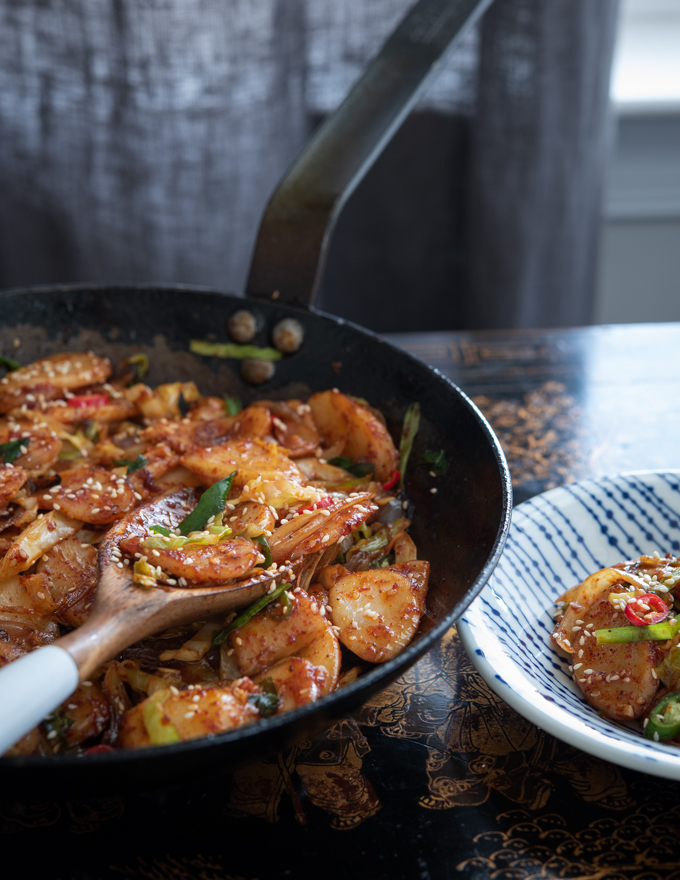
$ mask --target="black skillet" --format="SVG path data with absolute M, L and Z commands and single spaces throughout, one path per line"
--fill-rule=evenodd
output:
M 246 402 L 257 397 L 305 399 L 312 392 L 336 386 L 381 408 L 396 439 L 408 404 L 419 400 L 423 416 L 406 479 L 406 491 L 415 511 L 412 533 L 421 558 L 431 560 L 432 572 L 426 615 L 412 644 L 393 660 L 370 669 L 353 684 L 320 701 L 252 726 L 214 737 L 161 748 L 79 758 L 67 757 L 0 758 L 0 776 L 4 792 L 32 798 L 44 791 L 98 794 L 167 785 L 224 772 L 242 760 L 283 748 L 326 726 L 398 677 L 444 634 L 486 583 L 501 553 L 510 523 L 511 497 L 509 473 L 499 443 L 479 411 L 459 389 L 438 373 L 371 333 L 342 320 L 307 310 L 321 280 L 325 253 L 333 222 L 346 198 L 412 106 L 426 78 L 445 49 L 489 4 L 490 0 L 421 0 L 408 14 L 337 112 L 322 126 L 276 190 L 262 221 L 247 291 L 257 302 L 198 288 L 174 286 L 64 286 L 3 292 L 0 351 L 28 361 L 58 351 L 91 349 L 116 361 L 135 352 L 144 351 L 151 360 L 150 383 L 194 379 L 203 393 L 238 395 Z M 296 316 L 306 330 L 302 350 L 278 363 L 275 379 L 256 389 L 241 384 L 236 363 L 198 357 L 187 351 L 191 338 L 228 340 L 226 326 L 230 314 L 247 305 L 261 320 L 260 344 L 269 343 L 268 332 L 281 317 Z M 421 460 L 425 449 L 443 450 L 451 464 L 444 476 L 434 480 Z

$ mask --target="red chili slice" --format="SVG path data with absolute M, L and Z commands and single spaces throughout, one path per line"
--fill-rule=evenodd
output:
M 74 396 L 68 400 L 68 405 L 76 407 L 87 407 L 94 406 L 94 407 L 106 405 L 109 401 L 108 395 L 98 394 L 94 394 L 92 395 Z
M 637 626 L 646 626 L 656 624 L 662 622 L 670 614 L 670 608 L 657 594 L 649 593 L 637 597 L 627 603 L 624 610 L 625 615 L 630 622 Z M 640 605 L 645 605 L 649 607 L 649 610 L 646 609 Z
M 298 512 L 299 513 L 318 510 L 326 508 L 332 506 L 334 502 L 332 496 L 326 496 L 319 501 L 312 505 L 299 509 Z
M 383 490 L 389 490 L 393 488 L 398 483 L 400 478 L 400 474 L 399 470 L 394 470 L 391 478 L 386 482 L 382 484 Z
M 91 747 L 87 749 L 83 752 L 83 756 L 99 754 L 108 754 L 117 751 L 109 745 L 104 744 L 100 744 Z

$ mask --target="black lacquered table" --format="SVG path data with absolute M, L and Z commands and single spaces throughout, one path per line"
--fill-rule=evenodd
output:
M 159 792 L 88 801 L 59 802 L 57 792 L 45 791 L 40 803 L 1 802 L 2 863 L 7 875 L 71 880 L 274 880 L 281 877 L 360 878 L 537 880 L 550 877 L 589 880 L 678 880 L 680 876 L 680 786 L 595 759 L 539 730 L 500 701 L 473 670 L 454 631 L 401 679 L 326 733 L 264 763 L 251 764 L 227 779 Z M 501 439 L 512 470 L 515 504 L 560 483 L 622 471 L 680 466 L 680 323 L 562 330 L 394 335 L 391 339 L 457 382 L 482 407 Z

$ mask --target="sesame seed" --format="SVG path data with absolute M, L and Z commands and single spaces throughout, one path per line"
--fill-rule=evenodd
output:
M 573 671 L 577 670 L 583 666 L 583 664 L 581 663 L 577 664 L 575 664 L 573 668 L 575 670 Z
M 438 488 L 434 487 L 430 489 L 430 493 L 432 494 L 436 494 L 438 490 L 436 489 Z

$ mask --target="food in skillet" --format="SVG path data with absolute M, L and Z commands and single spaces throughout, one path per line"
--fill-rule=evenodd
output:
M 108 360 L 91 354 L 59 354 L 9 372 L 0 383 L 0 664 L 7 663 L 81 625 L 88 617 L 96 589 L 98 548 L 111 526 L 132 516 L 140 505 L 178 491 L 191 493 L 194 509 L 173 528 L 158 522 L 125 534 L 117 549 L 118 566 L 128 567 L 139 590 L 237 583 L 264 569 L 278 575 L 265 596 L 239 612 L 167 631 L 138 643 L 104 666 L 54 713 L 12 748 L 10 754 L 82 753 L 169 743 L 223 732 L 314 701 L 356 678 L 365 664 L 387 661 L 411 642 L 424 612 L 429 570 L 409 536 L 400 487 L 416 419 L 411 410 L 405 442 L 398 453 L 378 411 L 334 389 L 313 395 L 308 402 L 259 400 L 242 410 L 236 400 L 201 396 L 194 383 L 171 383 L 152 389 L 141 381 L 145 358 L 136 356 L 123 363 L 114 377 Z
M 630 560 L 598 571 L 557 599 L 560 606 L 552 638 L 560 650 L 569 656 L 573 677 L 588 703 L 604 716 L 620 721 L 642 720 L 644 735 L 651 739 L 680 745 L 680 617 L 680 557 L 656 555 Z

